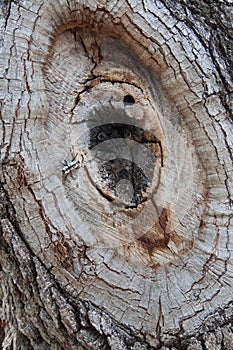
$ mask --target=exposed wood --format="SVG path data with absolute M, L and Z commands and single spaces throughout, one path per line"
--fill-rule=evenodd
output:
M 0 43 L 1 171 L 0 296 L 0 340 L 3 350 L 18 349 L 123 349 L 233 349 L 232 310 L 233 193 L 232 62 L 232 2 L 165 1 L 108 1 L 21 0 L 17 1 L 1 1 Z

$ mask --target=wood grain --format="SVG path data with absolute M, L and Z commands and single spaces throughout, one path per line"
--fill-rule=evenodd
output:
M 24 345 L 24 349 L 53 349 L 219 349 L 222 343 L 226 350 L 232 347 L 232 243 L 233 224 L 232 219 L 232 127 L 228 97 L 232 84 L 224 66 L 216 63 L 218 55 L 214 50 L 210 51 L 190 25 L 176 17 L 166 6 L 166 1 L 80 1 L 31 1 L 10 2 L 10 7 L 1 7 L 9 14 L 1 27 L 3 42 L 0 60 L 0 81 L 2 185 L 1 254 L 2 305 L 1 318 L 5 328 L 4 350 Z M 111 167 L 109 173 L 99 170 L 104 164 L 109 167 L 113 159 L 125 159 L 138 175 L 136 186 L 133 177 L 119 175 L 121 170 Z M 110 178 L 114 170 L 119 178 L 125 180 L 117 188 Z M 111 124 L 111 136 L 103 134 L 103 125 Z M 124 135 L 116 138 L 116 124 L 121 124 Z M 140 199 L 130 207 L 132 190 Z M 94 147 L 90 147 L 90 135 L 94 132 L 95 143 Z M 138 185 L 140 176 L 147 179 L 144 187 Z

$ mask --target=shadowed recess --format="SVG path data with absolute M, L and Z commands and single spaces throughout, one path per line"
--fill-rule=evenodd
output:
M 126 207 L 135 207 L 142 202 L 142 194 L 146 189 L 148 184 L 148 180 L 142 169 L 135 163 L 131 161 L 121 158 L 116 158 L 105 163 L 100 167 L 99 171 L 102 178 L 106 183 L 109 189 L 113 191 L 114 195 L 121 199 L 126 203 Z M 127 181 L 121 181 L 125 179 Z
M 119 138 L 125 138 L 133 140 L 140 143 L 159 143 L 159 140 L 151 133 L 137 126 L 128 124 L 118 123 L 107 123 L 93 128 L 90 130 L 90 134 L 89 149 L 93 149 L 97 145 L 101 143 L 110 139 Z
M 134 104 L 135 102 L 134 97 L 131 95 L 126 95 L 123 100 L 124 103 L 127 104 Z

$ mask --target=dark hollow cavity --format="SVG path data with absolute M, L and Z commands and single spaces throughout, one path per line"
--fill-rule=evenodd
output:
M 135 207 L 142 202 L 142 198 L 143 192 L 145 192 L 149 182 L 146 176 L 141 168 L 135 163 L 129 160 L 121 158 L 116 158 L 105 163 L 100 167 L 99 172 L 102 178 L 105 182 L 109 189 L 113 192 L 115 196 L 119 198 L 125 202 L 125 207 Z M 130 193 L 130 187 L 127 194 L 127 188 L 121 187 L 124 192 L 119 195 L 117 188 L 121 180 L 127 180 L 132 187 L 132 191 Z
M 147 131 L 137 126 L 128 124 L 118 123 L 109 123 L 105 124 L 92 128 L 90 131 L 89 149 L 93 149 L 97 145 L 105 141 L 116 138 L 125 138 L 133 140 L 140 143 L 159 143 L 158 139 L 154 135 Z
M 135 102 L 134 97 L 130 95 L 126 95 L 123 100 L 124 103 L 127 104 L 134 104 Z

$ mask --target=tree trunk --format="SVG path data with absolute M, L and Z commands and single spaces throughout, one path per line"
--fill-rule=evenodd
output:
M 104 1 L 81 0 L 11 1 L 0 1 L 1 14 L 0 21 L 1 47 L 0 68 L 1 149 L 0 314 L 0 342 L 4 350 L 55 349 L 174 349 L 233 349 L 232 309 L 233 305 L 233 271 L 232 267 L 233 235 L 233 147 L 232 107 L 233 75 L 232 25 L 233 17 L 232 1 L 168 0 L 132 0 Z

